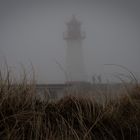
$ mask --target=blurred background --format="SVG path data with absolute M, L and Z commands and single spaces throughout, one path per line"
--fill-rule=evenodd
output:
M 83 43 L 83 54 L 86 71 L 88 77 L 88 81 L 93 81 L 92 77 L 101 75 L 103 82 L 120 80 L 113 75 L 120 74 L 130 74 L 126 71 L 116 65 L 121 65 L 126 67 L 135 74 L 138 80 L 140 76 L 140 22 L 140 2 L 132 0 L 123 1 L 103 0 L 63 0 L 29 1 L 31 0 L 17 1 L 13 0 L 11 1 L 1 0 L 0 3 L 0 64 L 2 69 L 5 60 L 7 61 L 8 65 L 14 72 L 17 76 L 19 71 L 22 71 L 22 66 L 24 66 L 28 73 L 32 70 L 31 65 L 33 65 L 36 77 L 38 83 L 65 83 L 65 72 L 66 42 L 63 38 L 63 34 L 66 30 L 66 24 L 71 18 L 74 13 L 78 20 L 82 22 L 82 31 L 85 31 L 86 37 Z M 106 64 L 116 64 L 114 65 L 104 65 Z

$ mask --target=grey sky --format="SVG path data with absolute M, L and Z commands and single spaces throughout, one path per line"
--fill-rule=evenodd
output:
M 137 75 L 140 75 L 140 54 L 140 7 L 140 2 L 133 0 L 124 1 L 106 0 L 100 0 L 96 1 L 92 0 L 51 0 L 41 1 L 43 0 L 35 1 L 11 1 L 1 0 L 0 3 L 0 63 L 3 64 L 3 58 L 6 57 L 9 65 L 17 68 L 15 69 L 20 70 L 20 63 L 22 63 L 25 67 L 29 68 L 30 62 L 34 65 L 35 70 L 38 81 L 42 83 L 45 82 L 54 83 L 63 82 L 65 78 L 64 72 L 60 68 L 56 62 L 56 59 L 65 69 L 65 54 L 66 44 L 64 40 L 62 34 L 66 31 L 66 27 L 65 23 L 70 20 L 72 14 L 75 14 L 78 19 L 82 22 L 82 28 L 86 33 L 86 38 L 83 43 L 84 49 L 84 56 L 85 60 L 86 70 L 90 80 L 92 75 L 97 74 L 107 75 L 108 73 L 123 72 L 120 68 L 105 66 L 103 64 L 119 64 L 125 66 Z

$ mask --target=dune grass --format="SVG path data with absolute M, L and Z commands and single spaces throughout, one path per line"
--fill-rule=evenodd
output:
M 139 140 L 140 138 L 140 85 L 135 85 L 130 89 L 118 98 L 114 99 L 107 99 L 103 104 L 97 102 L 95 98 L 73 96 L 71 95 L 65 97 L 59 100 L 55 101 L 48 100 L 47 98 L 42 101 L 37 98 L 36 97 L 37 92 L 35 87 L 35 83 L 29 83 L 24 78 L 23 82 L 13 85 L 8 74 L 5 79 L 1 77 L 0 84 L 0 140 Z

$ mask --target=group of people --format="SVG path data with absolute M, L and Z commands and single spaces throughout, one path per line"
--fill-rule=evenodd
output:
M 93 77 L 92 75 L 92 80 L 93 84 L 96 83 L 102 83 L 102 79 L 101 75 L 94 75 Z

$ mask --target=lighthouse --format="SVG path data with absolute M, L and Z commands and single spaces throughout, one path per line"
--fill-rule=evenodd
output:
M 85 38 L 85 32 L 82 32 L 81 29 L 81 22 L 77 20 L 75 16 L 73 15 L 70 21 L 66 23 L 67 29 L 63 36 L 63 37 L 66 42 L 66 77 L 66 82 L 69 83 L 77 83 L 86 82 L 86 74 L 84 64 L 83 51 L 82 44 L 83 46 L 83 41 Z

